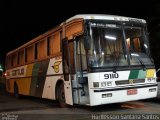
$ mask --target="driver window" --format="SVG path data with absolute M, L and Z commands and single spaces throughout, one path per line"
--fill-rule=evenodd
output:
M 80 71 L 82 67 L 82 70 L 87 70 L 87 65 L 86 56 L 86 52 L 84 46 L 84 41 L 81 37 L 80 39 L 77 43 L 77 65 L 78 71 Z
M 75 69 L 74 58 L 74 42 L 73 41 L 69 41 L 68 46 L 69 44 L 69 49 L 70 59 L 71 73 L 75 73 Z

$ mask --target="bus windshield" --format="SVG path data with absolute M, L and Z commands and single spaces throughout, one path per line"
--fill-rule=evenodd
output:
M 140 59 L 143 63 L 143 64 L 147 65 L 151 65 L 152 63 L 150 58 L 149 57 L 149 52 L 148 54 L 149 48 L 149 46 L 146 40 L 146 37 L 144 29 L 141 27 L 137 27 L 125 26 L 125 33 L 127 45 L 129 51 L 130 57 L 130 61 L 131 65 L 140 65 Z
M 143 27 L 139 27 L 125 26 L 123 28 L 121 24 L 115 24 L 95 23 L 90 23 L 89 26 L 89 30 L 90 48 L 87 53 L 88 55 L 88 61 L 89 67 L 95 67 L 99 68 L 110 67 L 118 66 L 119 67 L 133 65 L 153 65 L 149 56 L 148 51 L 149 47 L 147 42 L 146 41 L 146 37 L 145 32 Z M 128 62 L 127 57 L 129 57 L 129 61 Z M 127 54 L 127 50 L 128 52 L 130 54 Z

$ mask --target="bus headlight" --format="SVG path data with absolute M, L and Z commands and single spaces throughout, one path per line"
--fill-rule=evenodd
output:
M 156 80 L 156 78 L 147 78 L 147 82 L 155 82 Z
M 112 82 L 110 81 L 105 82 L 107 81 L 103 82 L 101 82 L 101 87 L 112 86 Z
M 102 94 L 102 98 L 112 97 L 112 93 L 108 93 L 106 94 Z
M 156 88 L 152 88 L 148 90 L 150 91 L 148 92 L 156 92 Z
M 112 86 L 112 82 L 110 81 L 108 81 L 107 84 L 107 86 Z
M 101 82 L 101 87 L 105 87 L 106 86 L 106 82 Z
M 99 87 L 99 82 L 93 82 L 93 87 Z
M 151 78 L 147 78 L 147 81 L 150 82 L 151 82 Z

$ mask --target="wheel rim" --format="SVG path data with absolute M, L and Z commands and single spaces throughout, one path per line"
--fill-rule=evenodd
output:
M 60 102 L 65 103 L 65 95 L 64 91 L 64 87 L 63 83 L 60 87 L 60 97 L 59 95 L 60 99 Z

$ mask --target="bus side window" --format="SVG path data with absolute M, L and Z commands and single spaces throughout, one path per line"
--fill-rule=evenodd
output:
M 47 40 L 46 39 L 42 39 L 44 40 L 39 41 L 37 45 L 38 53 L 37 52 L 38 58 L 39 59 L 43 59 L 43 58 L 47 57 L 47 46 L 46 48 L 47 44 Z
M 34 61 L 34 45 L 30 45 L 32 46 L 27 47 L 27 56 L 26 54 L 27 58 L 27 62 L 31 62 Z
M 19 63 L 20 65 L 24 64 L 25 58 L 24 54 L 24 50 L 20 50 L 22 51 L 19 51 Z
M 38 57 L 38 50 L 37 43 L 35 43 L 35 51 L 34 49 L 35 54 L 33 55 L 35 55 L 35 59 L 39 58 Z
M 7 68 L 11 67 L 12 65 L 12 56 L 10 55 L 8 56 L 7 57 Z
M 13 64 L 12 62 L 13 66 L 16 66 L 17 64 L 17 53 L 13 54 L 12 56 Z
M 28 60 L 27 53 L 27 48 L 25 48 L 25 63 L 27 63 L 27 58 Z
M 50 37 L 47 37 L 47 56 L 51 55 L 50 54 Z

